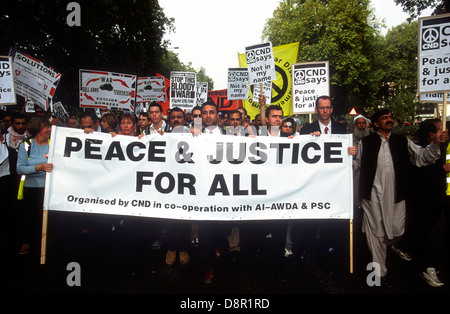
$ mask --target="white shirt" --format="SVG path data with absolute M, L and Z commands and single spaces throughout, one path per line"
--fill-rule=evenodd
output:
M 166 124 L 164 120 L 162 120 L 162 122 L 161 126 L 157 129 L 155 129 L 153 122 L 150 126 L 149 131 L 150 129 L 150 134 L 159 133 L 160 131 L 164 131 L 166 126 Z
M 327 134 L 331 134 L 331 120 L 328 125 L 325 125 L 323 124 L 319 121 L 318 120 L 319 123 L 321 134 L 325 134 L 325 128 L 328 127 L 328 129 Z
M 213 126 L 209 126 L 204 129 L 203 133 L 210 134 L 223 134 L 221 129 L 216 125 L 216 127 L 215 125 L 213 129 Z
M 3 135 L 3 140 L 0 144 L 0 177 L 2 177 L 10 174 L 10 170 L 9 163 L 8 155 L 9 155 L 6 142 L 6 134 Z
M 365 221 L 371 229 L 373 233 L 379 237 L 385 236 L 389 239 L 402 235 L 404 231 L 405 221 L 405 200 L 395 203 L 395 173 L 389 143 L 390 134 L 386 140 L 380 133 L 381 144 L 377 159 L 377 167 L 371 193 L 371 200 L 362 200 L 362 206 L 366 215 Z M 440 148 L 433 143 L 424 148 L 407 139 L 408 151 L 411 163 L 418 167 L 429 165 L 435 162 L 440 156 Z M 354 171 L 360 170 L 360 164 L 362 153 L 362 140 L 358 145 L 357 155 L 354 164 Z
M 272 135 L 272 133 L 269 127 L 263 126 L 265 127 L 260 127 L 258 131 L 258 135 L 261 136 L 266 136 L 281 137 L 281 128 L 276 126 L 274 128 L 272 131 L 275 133 L 276 133 L 276 135 Z

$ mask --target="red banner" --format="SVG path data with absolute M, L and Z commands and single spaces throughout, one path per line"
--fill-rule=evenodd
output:
M 164 85 L 165 101 L 163 102 L 158 102 L 158 104 L 160 104 L 162 108 L 164 116 L 165 115 L 167 115 L 167 111 L 170 107 L 170 80 L 166 78 L 162 75 L 158 73 L 156 73 L 156 76 L 160 76 L 164 77 Z
M 223 89 L 221 90 L 209 91 L 208 94 L 208 101 L 215 103 L 218 107 L 220 112 L 221 111 L 226 111 L 235 110 L 239 107 L 242 107 L 242 101 L 240 100 L 228 100 L 227 97 L 227 89 Z

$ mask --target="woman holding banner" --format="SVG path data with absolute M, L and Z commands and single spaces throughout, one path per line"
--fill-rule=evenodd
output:
M 118 119 L 115 114 L 109 112 L 104 114 L 103 115 L 101 119 L 101 126 L 104 131 L 109 133 L 110 132 L 117 132 L 118 130 L 118 126 L 119 122 Z
M 43 208 L 45 184 L 46 172 L 51 172 L 54 164 L 48 163 L 47 157 L 51 132 L 51 123 L 46 119 L 35 116 L 28 124 L 27 131 L 31 134 L 31 139 L 24 141 L 19 148 L 17 166 L 17 173 L 25 177 L 22 187 L 23 189 L 23 194 L 25 217 L 24 223 L 27 234 L 25 234 L 26 243 L 22 244 L 22 249 L 26 249 L 29 245 L 33 263 L 36 258 L 39 263 L 40 253 L 41 230 L 43 215 Z
M 131 113 L 122 113 L 122 114 L 119 118 L 119 126 L 120 130 L 118 134 L 130 136 L 136 136 L 137 132 L 137 119 L 135 115 Z

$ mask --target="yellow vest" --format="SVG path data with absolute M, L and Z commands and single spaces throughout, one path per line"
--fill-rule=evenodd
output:
M 450 173 L 447 173 L 446 177 L 447 187 L 447 188 L 446 192 L 447 196 L 450 196 Z M 450 142 L 446 150 L 446 163 L 449 164 L 450 162 Z
M 23 192 L 26 175 L 21 175 L 21 180 L 19 186 L 17 198 L 19 200 L 23 200 Z M 30 141 L 24 140 L 24 147 L 28 154 L 28 159 L 30 158 L 30 154 L 32 138 Z M 48 143 L 50 144 L 50 139 L 48 139 Z

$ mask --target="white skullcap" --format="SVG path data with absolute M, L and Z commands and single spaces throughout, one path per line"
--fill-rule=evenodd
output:
M 353 121 L 354 124 L 358 118 L 363 118 L 365 119 L 367 123 L 371 124 L 371 120 L 367 118 L 360 114 L 361 115 L 356 116 Z

